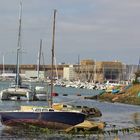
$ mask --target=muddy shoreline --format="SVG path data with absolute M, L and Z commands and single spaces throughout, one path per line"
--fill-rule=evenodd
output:
M 136 85 L 132 85 L 132 87 L 131 87 L 122 93 L 118 93 L 114 94 L 110 92 L 111 93 L 108 93 L 104 92 L 104 93 L 99 95 L 90 97 L 86 97 L 86 99 L 92 99 L 101 101 L 105 101 L 114 103 L 115 102 L 127 104 L 138 105 L 140 105 L 140 95 L 139 97 L 140 91 L 140 84 L 134 84 Z

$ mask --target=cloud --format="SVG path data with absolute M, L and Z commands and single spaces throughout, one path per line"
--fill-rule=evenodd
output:
M 52 31 L 52 27 L 53 9 L 57 9 L 56 26 L 56 56 L 58 56 L 58 62 L 64 62 L 63 57 L 68 62 L 74 62 L 78 53 L 85 58 L 89 57 L 97 60 L 101 59 L 105 59 L 109 56 L 108 60 L 114 60 L 115 56 L 114 51 L 116 52 L 118 57 L 124 61 L 130 63 L 135 63 L 139 54 L 140 48 L 139 49 L 140 43 L 139 39 L 140 33 L 140 27 L 139 29 L 140 21 L 139 17 L 140 9 L 140 0 L 74 0 L 55 0 L 23 0 L 23 7 L 22 30 L 22 43 L 27 52 L 24 56 L 24 63 L 36 63 L 36 56 L 38 51 L 39 43 L 40 38 L 42 38 L 44 43 L 44 51 L 46 60 L 49 60 L 50 54 Z M 18 22 L 19 10 L 19 0 L 0 0 L 0 48 L 2 52 L 7 52 L 10 45 L 11 50 L 16 49 L 19 21 Z M 10 57 L 7 57 L 7 63 L 13 63 Z M 134 59 L 129 60 L 130 56 Z M 34 50 L 34 53 L 31 51 Z M 131 52 L 135 52 L 132 54 Z M 28 58 L 32 58 L 29 60 Z

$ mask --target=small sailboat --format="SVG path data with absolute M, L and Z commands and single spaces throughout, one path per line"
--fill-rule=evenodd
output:
M 44 82 L 40 77 L 40 66 L 41 58 L 41 54 L 43 54 L 42 51 L 42 40 L 40 40 L 40 46 L 38 56 L 37 71 L 37 79 L 38 83 L 39 84 L 35 85 L 35 100 L 44 101 L 48 100 L 47 99 L 47 93 L 48 87 L 45 82 L 45 85 Z
M 1 122 L 3 125 L 10 126 L 17 126 L 23 124 L 30 124 L 48 128 L 59 129 L 64 129 L 77 124 L 82 123 L 85 119 L 86 115 L 80 111 L 76 110 L 60 109 L 53 109 L 53 100 L 51 95 L 50 93 L 49 100 L 49 107 L 34 107 L 32 106 L 27 109 L 24 109 L 12 111 L 2 111 L 0 112 L 1 118 Z M 54 50 L 54 42 L 55 28 L 55 24 L 56 10 L 54 10 L 54 17 L 53 28 L 53 32 L 52 51 L 52 68 L 53 68 Z M 51 94 L 53 91 L 53 75 L 52 73 L 51 82 Z

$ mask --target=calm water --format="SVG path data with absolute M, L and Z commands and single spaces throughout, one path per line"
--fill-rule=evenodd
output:
M 102 113 L 102 117 L 98 119 L 107 123 L 107 125 L 106 130 L 110 129 L 114 129 L 112 125 L 115 125 L 115 129 L 120 128 L 134 127 L 135 125 L 132 118 L 133 113 L 138 112 L 140 112 L 140 106 L 126 105 L 125 104 L 113 103 L 101 102 L 93 100 L 86 100 L 82 97 L 86 96 L 98 94 L 99 91 L 89 90 L 83 89 L 65 88 L 59 87 L 55 87 L 55 91 L 60 94 L 59 95 L 59 96 L 54 98 L 54 102 L 68 102 L 69 104 L 87 106 L 92 107 L 96 107 L 101 110 Z M 46 101 L 31 101 L 33 102 L 25 101 L 0 101 L 0 110 L 8 110 L 15 109 L 22 105 L 47 105 Z M 16 137 L 15 133 L 7 131 L 7 127 L 6 129 L 5 126 L 0 125 L 0 131 L 1 139 L 13 139 L 14 137 L 17 139 L 34 139 L 26 134 L 22 135 L 18 137 Z M 59 134 L 55 133 L 52 135 L 42 136 L 42 134 L 34 135 L 36 139 L 68 139 L 66 138 L 73 139 L 86 139 L 84 136 L 84 138 L 79 136 L 79 137 L 61 135 Z M 120 132 L 118 137 L 122 140 L 140 140 L 140 134 L 138 133 L 125 133 Z M 96 135 L 92 136 L 88 136 L 87 139 L 94 139 L 109 140 L 113 140 L 115 136 L 114 134 L 109 135 L 107 134 L 104 136 L 100 136 L 99 139 Z M 0 86 L 1 89 L 6 87 L 10 84 L 6 82 L 2 82 L 1 81 Z M 78 96 L 75 94 L 79 93 L 83 96 Z M 64 93 L 69 95 L 67 96 L 63 96 Z

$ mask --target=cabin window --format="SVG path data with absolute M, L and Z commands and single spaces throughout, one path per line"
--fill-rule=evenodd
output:
M 55 111 L 53 109 L 49 109 L 49 111 Z
M 42 109 L 42 112 L 44 112 L 48 111 L 48 109 Z
M 41 112 L 41 109 L 39 108 L 33 108 L 33 111 L 37 112 Z

